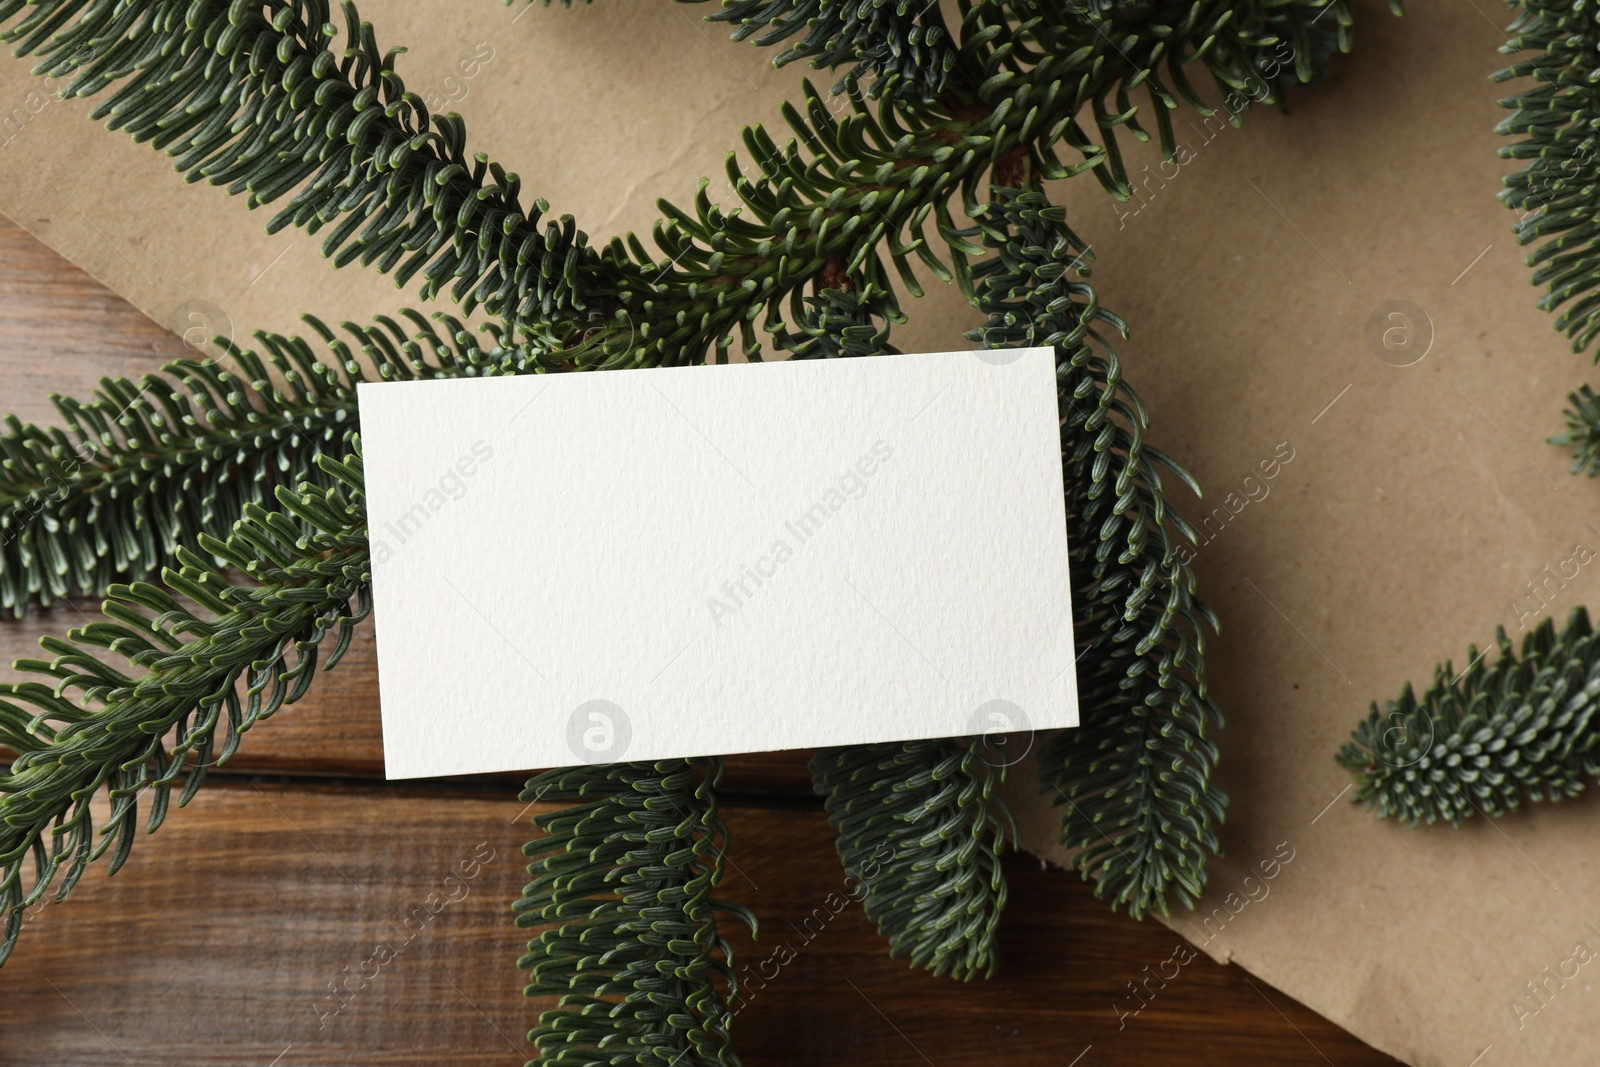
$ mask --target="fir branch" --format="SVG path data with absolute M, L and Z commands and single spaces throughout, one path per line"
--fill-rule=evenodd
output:
M 1224 814 L 1227 796 L 1210 781 L 1218 751 L 1206 731 L 1221 726 L 1221 715 L 1204 691 L 1204 633 L 1216 620 L 1194 597 L 1194 579 L 1185 558 L 1193 533 L 1163 502 L 1160 466 L 1194 489 L 1188 474 L 1142 440 L 1148 421 L 1143 405 L 1122 378 L 1120 362 L 1105 333 L 1124 333 L 1123 322 L 1100 306 L 1092 287 L 1075 276 L 1086 274 L 1087 248 L 1040 192 L 998 189 L 977 219 L 994 257 L 975 270 L 976 304 L 990 319 L 971 336 L 988 347 L 1051 345 L 1057 349 L 1067 514 L 1074 594 L 1080 727 L 1057 733 L 1040 748 L 1041 787 L 1068 807 L 1062 826 L 1062 845 L 1078 850 L 1074 862 L 1085 877 L 1096 876 L 1096 892 L 1138 916 L 1168 908 L 1168 894 L 1190 906 L 1204 889 L 1206 856 L 1219 850 L 1216 829 Z
M 579 1067 L 597 1064 L 738 1065 L 729 1047 L 730 1012 L 721 985 L 737 993 L 730 946 L 717 932 L 716 912 L 730 913 L 755 927 L 754 917 L 746 910 L 711 897 L 722 877 L 728 834 L 718 815 L 713 789 L 722 772 L 720 760 L 665 760 L 548 771 L 529 780 L 520 799 L 565 802 L 567 807 L 533 818 L 544 836 L 523 847 L 533 879 L 513 907 L 518 927 L 547 927 L 530 942 L 518 966 L 529 971 L 528 997 L 558 996 L 558 1007 L 544 1012 L 529 1036 L 544 1064 Z
M 907 956 L 913 965 L 963 980 L 991 976 L 996 968 L 995 933 L 1008 892 L 999 860 L 1009 838 L 1015 844 L 1016 830 L 996 791 L 1005 771 L 987 763 L 963 740 L 925 740 L 822 750 L 811 763 L 815 791 L 825 797 L 830 822 L 840 834 L 836 845 L 847 875 L 861 884 L 865 914 L 889 940 L 891 956 Z
M 459 322 L 443 317 L 446 337 L 414 311 L 404 311 L 412 336 L 394 318 L 380 317 L 372 328 L 344 325 L 355 348 L 313 318 L 306 321 L 321 337 L 332 358 L 320 358 L 305 340 L 258 331 L 261 354 L 223 341 L 232 368 L 213 361 L 179 360 L 140 380 L 104 377 L 93 399 L 52 398 L 64 426 L 43 428 L 8 418 L 0 443 L 0 605 L 21 618 L 32 601 L 44 605 L 71 594 L 100 597 L 113 582 L 145 579 L 174 564 L 179 545 L 195 545 L 201 534 L 225 540 L 247 505 L 270 503 L 278 487 L 292 488 L 307 480 L 325 485 L 316 461 L 356 426 L 356 383 L 453 377 L 497 369 L 503 357 L 482 352 Z
M 456 115 L 432 116 L 394 69 L 398 50 L 380 51 L 374 32 L 349 1 L 341 4 L 345 25 L 341 49 L 327 0 L 263 0 L 222 4 L 183 0 L 128 4 L 83 0 L 0 0 L 0 24 L 16 21 L 3 34 L 19 54 L 43 57 L 34 73 L 72 80 L 62 95 L 82 98 L 113 90 L 91 115 L 172 156 L 185 177 L 245 193 L 252 208 L 289 196 L 288 204 L 267 224 L 270 233 L 294 224 L 313 234 L 331 225 L 322 249 L 338 266 L 357 261 L 394 276 L 398 286 L 420 275 L 424 299 L 445 291 L 469 313 L 480 304 L 517 326 L 545 321 L 582 322 L 592 307 L 613 303 L 622 276 L 598 257 L 569 217 L 547 222 L 544 201 L 523 208 L 519 179 L 482 154 L 468 155 L 464 122 Z
M 1336 758 L 1355 778 L 1354 802 L 1412 824 L 1445 820 L 1456 825 L 1478 813 L 1497 817 L 1519 809 L 1526 799 L 1555 801 L 1581 793 L 1587 779 L 1600 778 L 1600 725 L 1595 718 L 1596 701 L 1600 698 L 1600 648 L 1586 611 L 1578 607 L 1560 632 L 1548 618 L 1524 639 L 1520 659 L 1502 627 L 1496 634 L 1497 659 L 1488 665 L 1474 646 L 1468 649 L 1469 667 L 1457 677 L 1450 662 L 1437 666 L 1432 686 L 1418 698 L 1410 685 L 1381 712 L 1376 703 Z
M 1584 473 L 1591 477 L 1600 475 L 1600 400 L 1586 383 L 1568 396 L 1569 407 L 1565 411 L 1568 427 L 1565 433 L 1551 437 L 1549 443 L 1570 448 L 1573 453 L 1572 474 Z
M 1145 139 L 1130 93 L 1146 88 L 1165 155 L 1178 151 L 1169 112 L 1186 102 L 1207 116 L 1215 113 L 1191 85 L 1185 68 L 1203 68 L 1217 86 L 1226 117 L 1237 124 L 1247 97 L 1266 103 L 1286 75 L 1261 72 L 1288 57 L 1296 81 L 1312 78 L 1313 26 L 1336 25 L 1339 47 L 1349 46 L 1347 0 L 1211 0 L 1087 13 L 1070 5 L 1028 5 L 1020 23 L 999 4 L 970 5 L 962 18 L 957 69 L 967 73 L 931 103 L 885 99 L 872 114 L 858 88 L 850 93 L 854 112 L 838 120 L 808 84 L 803 108 L 784 110 L 799 139 L 781 147 L 760 127 L 747 130 L 745 167 L 732 155 L 727 166 L 743 208 L 725 213 L 700 190 L 691 211 L 663 202 L 654 257 L 632 236 L 596 252 L 568 216 L 539 228 L 546 207 L 521 208 L 518 180 L 481 154 L 467 157 L 465 125 L 455 116 L 430 117 L 348 2 L 343 58 L 330 47 L 326 0 L 262 0 L 206 9 L 171 0 L 129 8 L 83 0 L 0 0 L 0 24 L 28 12 L 4 33 L 22 54 L 41 53 L 40 73 L 74 78 L 66 92 L 80 97 L 118 86 L 96 113 L 174 155 L 187 176 L 249 193 L 252 206 L 295 193 L 270 226 L 333 227 L 323 249 L 340 264 L 358 259 L 405 282 L 420 271 L 425 296 L 449 288 L 467 311 L 481 304 L 505 320 L 508 339 L 529 341 L 551 367 L 648 366 L 700 362 L 712 349 L 724 358 L 737 333 L 747 355 L 760 351 L 753 322 L 779 320 L 786 299 L 798 320 L 803 287 L 830 261 L 890 289 L 878 251 L 882 244 L 910 293 L 921 293 L 910 267 L 913 255 L 940 278 L 970 281 L 965 257 L 976 250 L 954 220 L 950 201 L 959 192 L 969 212 L 987 169 L 1006 154 L 1025 151 L 1045 178 L 1092 170 L 1115 197 L 1130 195 L 1117 130 Z M 1063 163 L 1057 149 L 1080 154 L 1081 162 Z M 934 241 L 949 247 L 948 266 L 934 250 Z
M 963 18 L 959 69 L 971 72 L 971 84 L 952 85 L 931 105 L 885 100 L 872 110 L 859 90 L 849 91 L 851 110 L 840 117 L 808 82 L 803 107 L 784 110 L 796 138 L 781 146 L 761 126 L 745 131 L 746 161 L 730 156 L 726 173 L 742 204 L 737 215 L 709 202 L 703 183 L 692 213 L 665 202 L 655 241 L 668 258 L 658 264 L 633 237 L 626 245 L 640 271 L 660 271 L 660 282 L 642 299 L 624 293 L 627 322 L 596 328 L 574 360 L 609 365 L 651 365 L 684 355 L 696 360 L 710 347 L 722 360 L 737 337 L 746 358 L 759 358 L 760 344 L 754 325 L 764 310 L 768 329 L 784 315 L 801 318 L 803 286 L 833 264 L 886 291 L 895 288 L 879 246 L 908 293 L 922 295 L 911 257 L 939 279 L 970 287 L 969 256 L 982 252 L 951 210 L 956 196 L 969 215 L 978 208 L 984 177 L 999 160 L 1024 155 L 1032 172 L 1051 180 L 1089 171 L 1119 200 L 1132 192 L 1117 141 L 1119 128 L 1146 141 L 1131 94 L 1142 85 L 1153 96 L 1156 128 L 1165 156 L 1176 158 L 1177 144 L 1170 112 L 1185 103 L 1207 116 L 1219 113 L 1193 88 L 1184 69 L 1194 64 L 1212 75 L 1226 119 L 1237 125 L 1248 102 L 1271 103 L 1284 82 L 1313 78 L 1313 28 L 1324 15 L 1348 49 L 1350 14 L 1344 0 L 1268 3 L 1213 0 L 1121 20 L 1088 20 L 1070 5 L 1026 5 L 1030 17 L 1018 24 L 1002 5 L 972 4 Z M 1078 162 L 1062 162 L 1059 148 L 1082 155 Z M 622 242 L 612 242 L 605 255 L 621 255 Z
M 319 462 L 330 483 L 324 488 L 276 489 L 281 512 L 250 504 L 226 542 L 201 533 L 197 545 L 257 583 L 236 586 L 192 550 L 178 548 L 176 568 L 164 572 L 164 588 L 144 583 L 112 586 L 103 610 L 106 619 L 40 642 L 53 660 L 21 660 L 16 666 L 51 679 L 0 686 L 0 738 L 21 753 L 0 779 L 0 917 L 5 923 L 0 963 L 11 953 L 22 924 L 24 908 L 42 899 L 66 865 L 56 900 L 70 892 L 90 862 L 110 852 L 109 874 L 126 860 L 137 832 L 139 796 L 151 791 L 145 832 L 154 832 L 165 819 L 174 786 L 184 777 L 178 806 L 192 799 L 212 764 L 229 760 L 246 730 L 302 696 L 311 685 L 325 638 L 335 636 L 325 667 L 336 665 L 371 606 L 360 453 L 342 462 L 323 456 Z M 91 804 L 103 793 L 111 807 L 97 835 Z M 32 884 L 25 889 L 24 872 L 30 855 L 35 863 Z M 127 661 L 127 671 L 106 660 L 104 651 Z M 196 614 L 179 597 L 209 614 Z
M 867 98 L 912 99 L 930 103 L 939 96 L 958 57 L 937 5 L 926 0 L 725 0 L 720 11 L 708 17 L 708 21 L 734 24 L 733 41 L 754 37 L 755 45 L 770 46 L 804 35 L 773 59 L 776 67 L 805 58 L 813 68 L 848 69 L 830 91 L 835 95 L 866 87 Z M 680 0 L 698 4 L 705 0 Z
M 1593 116 L 1600 99 L 1592 74 L 1600 65 L 1600 18 L 1591 4 L 1574 0 L 1528 0 L 1512 5 L 1517 10 L 1500 52 L 1520 58 L 1491 77 L 1496 82 L 1532 78 L 1533 85 L 1499 102 L 1514 113 L 1499 124 L 1495 132 L 1521 138 L 1499 149 L 1500 158 L 1526 161 L 1522 170 L 1506 177 L 1499 198 L 1520 215 L 1512 229 L 1520 245 L 1537 245 L 1525 260 L 1534 269 L 1533 283 L 1547 289 L 1538 306 L 1549 311 L 1564 308 L 1554 324 L 1569 338 L 1575 353 L 1590 347 L 1600 330 L 1600 167 Z

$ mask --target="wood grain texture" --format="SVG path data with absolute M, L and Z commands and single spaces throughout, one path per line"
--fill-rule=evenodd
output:
M 0 1064 L 514 1064 L 530 1055 L 524 1036 L 542 1005 L 524 1000 L 514 963 L 527 936 L 510 924 L 509 906 L 526 879 L 518 849 L 531 833 L 512 777 L 385 785 L 370 637 L 302 703 L 285 710 L 246 740 L 237 759 L 151 840 L 141 840 L 115 879 L 92 869 L 69 900 L 30 915 L 18 951 L 0 974 Z M 1077 878 L 1018 854 L 1006 864 L 1011 888 L 996 979 L 964 985 L 923 974 L 889 958 L 856 904 L 841 907 L 843 878 L 820 803 L 810 795 L 803 752 L 731 759 L 724 814 L 732 833 L 731 866 L 721 894 L 755 908 L 764 926 L 758 943 L 735 931 L 739 963 L 760 977 L 735 1022 L 739 1051 L 749 1067 L 854 1062 L 890 1065 L 1041 1064 L 1386 1064 L 1394 1062 L 1242 971 L 1198 956 L 1151 990 L 1141 1012 L 1128 986 L 1171 964 L 1181 942 L 1164 928 L 1113 913 Z M 47 391 L 87 393 L 101 374 L 140 374 L 182 351 L 175 339 L 15 227 L 0 219 L 0 383 L 10 412 L 48 421 Z M 79 625 L 92 607 L 77 603 L 0 625 L 0 658 L 32 654 L 38 634 Z M 366 964 L 380 942 L 400 951 L 385 967 Z M 319 784 L 321 776 L 369 781 Z
M 0 1064 L 204 1063 L 252 1067 L 311 1064 L 514 1064 L 529 1054 L 524 1035 L 542 1004 L 523 999 L 514 963 L 526 937 L 509 922 L 509 905 L 525 879 L 518 849 L 529 832 L 516 799 L 410 788 L 256 783 L 233 778 L 210 785 L 111 880 L 91 874 L 67 903 L 41 909 L 0 979 Z M 1078 880 L 1017 855 L 1006 867 L 1013 888 L 996 979 L 964 985 L 918 972 L 887 958 L 857 905 L 842 906 L 844 883 L 825 818 L 815 807 L 766 806 L 749 799 L 726 808 L 734 860 L 722 892 L 756 908 L 764 927 L 759 943 L 736 932 L 737 965 L 768 976 L 734 1020 L 740 1052 L 748 1065 L 882 1064 L 886 1067 L 1004 1063 L 1097 1064 L 1376 1064 L 1392 1062 L 1238 970 L 1196 958 L 1178 970 L 1136 1017 L 1118 1018 L 1135 1002 L 1125 987 L 1171 959 L 1179 942 L 1169 931 L 1112 915 Z M 370 964 L 380 943 L 397 953 L 387 966 Z

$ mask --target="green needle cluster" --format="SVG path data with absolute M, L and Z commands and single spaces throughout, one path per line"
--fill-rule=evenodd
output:
M 717 813 L 714 787 L 722 772 L 719 760 L 674 760 L 551 770 L 530 780 L 520 799 L 566 805 L 533 819 L 544 835 L 524 847 L 532 878 L 513 907 L 518 927 L 541 928 L 518 965 L 528 971 L 527 995 L 557 998 L 557 1007 L 544 1012 L 531 1036 L 543 1062 L 562 1067 L 585 1067 L 597 1063 L 736 1066 L 739 1061 L 730 1048 L 728 995 L 737 992 L 730 947 L 717 931 L 715 912 L 731 913 L 755 929 L 754 915 L 710 896 L 722 876 L 729 834 Z
M 139 827 L 138 803 L 148 790 L 147 833 L 162 825 L 175 786 L 180 807 L 193 797 L 213 763 L 227 762 L 245 731 L 301 697 L 313 683 L 324 643 L 332 636 L 324 668 L 335 666 L 372 608 L 360 454 L 339 461 L 323 455 L 317 462 L 327 485 L 276 489 L 277 511 L 249 503 L 226 541 L 201 533 L 196 546 L 221 566 L 182 546 L 158 586 L 142 582 L 110 587 L 102 620 L 41 642 L 50 659 L 24 660 L 17 667 L 50 679 L 0 686 L 0 741 L 20 754 L 0 779 L 0 914 L 6 918 L 0 961 L 9 956 L 21 927 L 24 907 L 41 900 L 62 873 L 57 900 L 69 893 L 90 862 L 109 852 L 111 873 L 127 858 Z M 91 806 L 100 795 L 109 800 L 109 815 L 96 815 Z M 231 568 L 251 582 L 235 585 L 224 572 Z
M 1495 661 L 1488 663 L 1475 647 L 1468 650 L 1469 668 L 1457 675 L 1449 661 L 1437 667 L 1432 685 L 1418 697 L 1410 685 L 1381 712 L 1376 703 L 1337 758 L 1352 773 L 1356 784 L 1354 799 L 1384 817 L 1392 816 L 1408 823 L 1447 821 L 1455 826 L 1477 814 L 1500 816 L 1519 809 L 1526 800 L 1558 800 L 1578 794 L 1589 780 L 1600 776 L 1600 724 L 1594 716 L 1600 695 L 1600 645 L 1585 609 L 1578 608 L 1559 632 L 1548 618 L 1524 639 L 1519 656 L 1502 628 L 1497 632 Z
M 962 740 L 927 740 L 826 749 L 814 756 L 811 766 L 816 791 L 825 797 L 830 822 L 839 833 L 837 848 L 848 878 L 860 880 L 865 914 L 889 940 L 891 956 L 908 956 L 912 965 L 965 980 L 993 975 L 997 962 L 994 940 L 1008 891 L 999 859 L 1008 841 L 1015 842 L 1015 828 L 995 791 L 1005 773 L 984 760 L 982 749 Z

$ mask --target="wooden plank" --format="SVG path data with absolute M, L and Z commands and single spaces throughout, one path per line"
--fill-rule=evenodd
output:
M 531 1054 L 524 1037 L 541 1005 L 522 998 L 515 962 L 526 936 L 510 924 L 508 907 L 525 879 L 518 848 L 530 833 L 515 798 L 408 789 L 289 785 L 232 780 L 208 788 L 110 879 L 93 870 L 67 903 L 43 908 L 0 977 L 0 1064 L 208 1063 L 226 1065 L 517 1063 Z M 738 801 L 726 807 L 734 862 L 721 894 L 754 907 L 764 924 L 759 943 L 734 931 L 739 969 L 767 975 L 734 1020 L 739 1053 L 751 1065 L 1028 1063 L 1338 1064 L 1347 1067 L 1394 1062 L 1235 968 L 1198 957 L 1180 967 L 1137 1016 L 1120 1018 L 1113 1003 L 1133 1004 L 1125 986 L 1170 961 L 1180 940 L 1164 928 L 1114 915 L 1077 880 L 1020 855 L 1006 866 L 1012 889 L 1002 940 L 1003 969 L 995 979 L 964 984 L 914 971 L 888 957 L 857 905 L 848 903 L 826 820 L 814 804 L 773 807 Z M 368 964 L 380 942 L 398 951 L 387 965 Z

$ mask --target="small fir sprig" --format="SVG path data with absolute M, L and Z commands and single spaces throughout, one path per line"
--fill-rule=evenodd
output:
M 533 818 L 543 835 L 524 847 L 532 878 L 513 907 L 518 927 L 543 929 L 531 939 L 519 966 L 528 972 L 527 996 L 557 998 L 528 1035 L 543 1063 L 559 1067 L 623 1064 L 737 1067 L 739 1060 L 730 1049 L 728 997 L 738 994 L 730 947 L 717 930 L 716 913 L 732 914 L 755 930 L 755 918 L 747 910 L 712 897 L 724 873 L 728 833 L 717 812 L 714 787 L 721 774 L 720 760 L 676 760 L 551 770 L 529 780 L 521 799 L 566 805 Z
M 1579 607 L 1559 632 L 1549 618 L 1525 637 L 1519 657 L 1502 627 L 1496 634 L 1496 658 L 1490 664 L 1475 647 L 1468 650 L 1469 667 L 1458 676 L 1448 661 L 1436 668 L 1433 684 L 1418 697 L 1410 685 L 1381 712 L 1376 703 L 1336 758 L 1355 778 L 1354 801 L 1373 809 L 1380 818 L 1391 816 L 1414 825 L 1442 820 L 1457 825 L 1476 814 L 1500 816 L 1519 809 L 1526 800 L 1558 800 L 1580 793 L 1588 780 L 1600 776 L 1600 725 L 1595 718 L 1596 701 L 1600 699 L 1600 647 L 1586 611 Z
M 1593 477 L 1600 474 L 1600 400 L 1586 383 L 1568 397 L 1569 406 L 1565 411 L 1568 427 L 1566 431 L 1549 439 L 1551 443 L 1569 448 L 1573 453 L 1572 474 L 1582 473 Z
M 907 956 L 912 965 L 964 980 L 992 975 L 996 967 L 995 934 L 1008 891 L 999 859 L 1008 843 L 1015 845 L 1016 827 L 996 792 L 1005 768 L 991 765 L 969 741 L 953 739 L 853 746 L 822 750 L 810 762 L 815 790 L 824 797 L 829 819 L 838 832 L 837 848 L 848 878 L 858 881 L 865 913 L 889 942 L 891 956 Z

